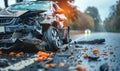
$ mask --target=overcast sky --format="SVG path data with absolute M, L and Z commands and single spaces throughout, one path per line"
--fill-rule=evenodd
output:
M 117 3 L 115 2 L 119 0 L 75 0 L 75 3 L 74 3 L 77 7 L 78 5 L 78 9 L 83 12 L 85 11 L 88 6 L 96 6 L 94 7 L 98 8 L 99 12 L 100 15 L 102 20 L 103 20 L 107 17 L 108 17 L 110 10 L 110 8 L 111 6 L 116 4 Z

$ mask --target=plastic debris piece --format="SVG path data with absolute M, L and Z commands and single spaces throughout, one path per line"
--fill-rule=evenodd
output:
M 46 64 L 45 67 L 49 68 L 50 67 L 55 67 L 55 64 L 51 63 L 50 64 Z
M 44 51 L 40 51 L 37 53 L 39 57 L 46 57 L 44 58 L 49 57 L 49 53 L 43 52 Z
M 9 55 L 11 56 L 13 56 L 17 53 L 13 52 L 10 52 Z
M 61 62 L 59 63 L 59 67 L 61 67 L 65 66 L 65 63 Z
M 87 56 L 89 55 L 85 54 L 83 56 L 85 59 L 89 57 Z
M 107 54 L 107 52 L 103 52 L 102 55 L 106 56 Z
M 36 61 L 39 62 L 41 62 L 43 59 L 43 57 L 38 57 Z
M 112 51 L 110 51 L 111 56 L 114 52 Z
M 100 71 L 109 71 L 109 67 L 108 63 L 105 63 L 100 66 Z
M 78 71 L 86 71 L 87 67 L 79 65 L 74 68 Z
M 98 55 L 99 55 L 99 52 L 97 48 L 94 48 L 93 50 L 93 54 Z
M 74 59 L 74 56 L 71 56 L 68 58 L 73 59 Z
M 88 50 L 87 46 L 86 48 L 85 46 L 84 50 Z

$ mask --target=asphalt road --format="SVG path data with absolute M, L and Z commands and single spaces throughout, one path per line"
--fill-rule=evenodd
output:
M 77 48 L 82 47 L 83 50 L 86 46 L 88 49 L 88 51 L 83 51 L 83 53 L 85 53 L 89 55 L 89 56 L 93 56 L 93 49 L 96 48 L 98 49 L 101 54 L 105 52 L 108 54 L 106 55 L 100 55 L 100 59 L 99 57 L 98 61 L 92 61 L 92 62 L 87 59 L 84 60 L 83 58 L 82 61 L 83 59 L 82 65 L 89 67 L 87 69 L 87 71 L 98 71 L 100 70 L 100 66 L 105 63 L 109 63 L 107 64 L 112 66 L 110 68 L 109 66 L 109 71 L 120 71 L 120 66 L 119 68 L 120 64 L 120 34 L 118 33 L 110 33 L 104 32 L 106 33 L 95 33 L 87 34 L 79 35 L 72 37 L 73 40 L 80 41 L 88 41 L 96 39 L 105 39 L 105 42 L 102 44 L 76 44 Z M 111 55 L 110 53 L 112 50 L 113 54 Z
M 63 49 L 61 49 L 60 52 L 56 53 L 55 54 L 52 58 L 54 59 L 49 63 L 52 63 L 56 65 L 55 67 L 49 68 L 45 68 L 43 64 L 35 61 L 35 56 L 33 54 L 31 55 L 26 54 L 26 55 L 18 60 L 15 60 L 18 62 L 13 62 L 13 64 L 7 67 L 1 69 L 5 70 L 4 69 L 8 70 L 11 69 L 13 71 L 19 70 L 20 71 L 76 71 L 75 68 L 76 66 L 80 65 L 86 67 L 86 71 L 120 71 L 120 39 L 120 34 L 118 33 L 92 33 L 90 34 L 82 34 L 71 37 L 72 41 L 73 40 L 68 47 L 69 48 Z M 105 39 L 105 42 L 100 44 L 79 44 L 79 41 L 90 41 L 95 39 Z M 94 49 L 97 49 L 99 53 L 98 55 L 95 55 L 93 52 Z M 65 64 L 61 67 L 59 67 L 60 62 L 61 63 Z M 87 56 L 85 59 L 84 54 L 87 54 L 88 58 Z M 42 62 L 45 63 L 47 62 Z

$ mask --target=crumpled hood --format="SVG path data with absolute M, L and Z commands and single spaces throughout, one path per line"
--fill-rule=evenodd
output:
M 22 15 L 27 12 L 29 12 L 27 10 L 23 11 L 19 10 L 15 11 L 9 11 L 5 9 L 4 9 L 0 11 L 0 17 L 18 17 Z

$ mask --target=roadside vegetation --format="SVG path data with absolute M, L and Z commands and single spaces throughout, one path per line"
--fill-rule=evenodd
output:
M 120 0 L 116 2 L 118 3 L 115 5 L 111 6 L 111 10 L 108 18 L 105 19 L 104 23 L 104 27 L 105 27 L 107 31 L 112 32 L 120 32 Z

